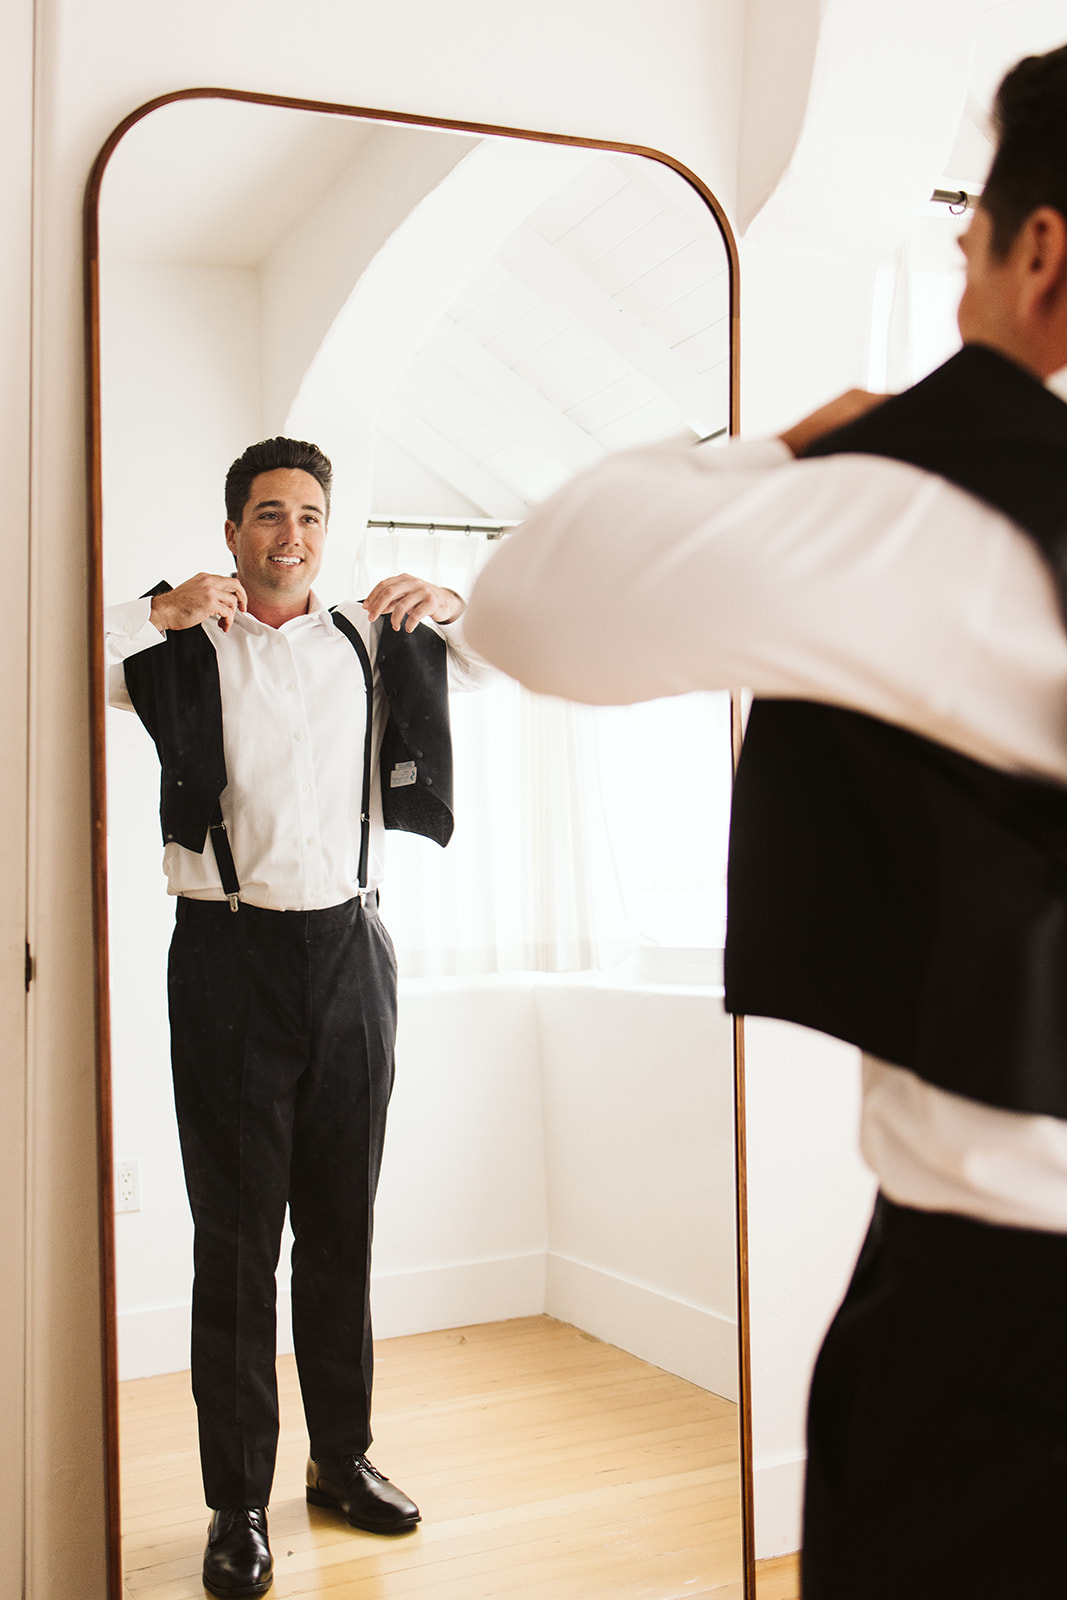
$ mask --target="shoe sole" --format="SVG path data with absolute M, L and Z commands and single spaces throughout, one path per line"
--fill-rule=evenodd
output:
M 310 1504 L 339 1512 L 351 1526 L 363 1531 L 386 1536 L 394 1536 L 412 1531 L 422 1519 L 419 1515 L 402 1521 L 383 1525 L 364 1521 L 359 1521 L 347 1513 L 337 1500 L 320 1490 L 307 1486 L 306 1491 L 306 1500 Z
M 273 1572 L 269 1578 L 256 1584 L 239 1587 L 212 1587 L 206 1578 L 202 1577 L 203 1586 L 207 1593 L 213 1596 L 218 1600 L 252 1600 L 267 1593 L 273 1584 Z

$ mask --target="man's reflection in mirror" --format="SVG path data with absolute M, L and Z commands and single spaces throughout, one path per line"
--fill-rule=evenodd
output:
M 167 975 L 175 1103 L 194 1232 L 192 1369 L 205 1497 L 213 1511 L 204 1563 L 204 1585 L 218 1597 L 262 1595 L 273 1581 L 266 1517 L 277 1447 L 275 1275 L 286 1208 L 292 1225 L 292 1330 L 309 1439 L 306 1498 L 374 1534 L 403 1534 L 419 1522 L 418 1506 L 368 1461 L 373 1361 L 369 1293 L 373 1209 L 393 1074 L 397 1002 L 395 953 L 378 911 L 385 827 L 416 831 L 446 845 L 453 827 L 448 691 L 478 678 L 462 641 L 463 600 L 454 592 L 405 573 L 379 582 L 366 598 L 327 609 L 313 591 L 327 536 L 332 472 L 328 458 L 313 444 L 277 437 L 248 447 L 227 474 L 225 538 L 235 570 L 229 575 L 203 573 L 108 610 L 109 699 L 139 715 L 160 754 L 164 871 L 177 911 Z

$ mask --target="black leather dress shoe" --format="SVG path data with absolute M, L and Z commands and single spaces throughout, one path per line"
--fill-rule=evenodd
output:
M 216 1509 L 209 1527 L 203 1570 L 203 1583 L 209 1593 L 223 1600 L 235 1600 L 263 1595 L 271 1586 L 273 1579 L 273 1562 L 268 1542 L 266 1508 Z
M 410 1531 L 421 1520 L 418 1508 L 413 1501 L 393 1485 L 363 1456 L 349 1456 L 308 1460 L 306 1496 L 309 1503 L 340 1510 L 351 1525 L 368 1532 L 389 1535 Z

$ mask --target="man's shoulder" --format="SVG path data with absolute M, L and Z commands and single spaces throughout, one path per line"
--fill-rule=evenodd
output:
M 356 649 L 352 636 L 353 630 L 368 652 L 373 662 L 376 653 L 378 625 L 370 621 L 360 600 L 346 600 L 334 604 L 326 608 L 338 632 L 346 636 Z

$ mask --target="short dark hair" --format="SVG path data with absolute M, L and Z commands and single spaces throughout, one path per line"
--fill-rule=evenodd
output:
M 994 99 L 993 120 L 998 136 L 998 146 L 980 203 L 992 221 L 991 250 L 1002 259 L 1007 255 L 1024 222 L 1039 206 L 1051 206 L 1067 219 L 1067 44 L 1046 54 L 1024 58 L 1004 78 Z
M 323 490 L 327 520 L 329 515 L 332 478 L 331 462 L 315 444 L 278 436 L 249 446 L 230 467 L 225 480 L 225 498 L 227 518 L 236 525 L 240 525 L 254 478 L 260 474 L 281 468 L 302 470 L 313 476 Z

